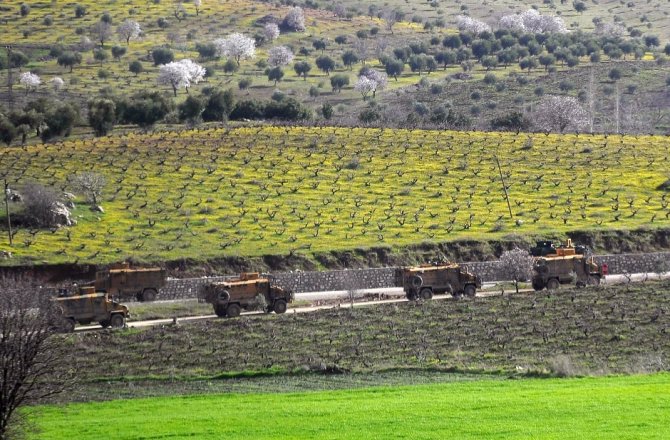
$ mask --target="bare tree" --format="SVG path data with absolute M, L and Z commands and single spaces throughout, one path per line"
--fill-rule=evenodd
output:
M 528 280 L 532 275 L 532 271 L 534 260 L 532 256 L 527 251 L 517 248 L 510 251 L 505 251 L 502 255 L 499 261 L 500 267 L 504 274 L 512 279 L 515 284 L 516 293 L 519 294 L 518 282 Z
M 17 412 L 19 408 L 42 401 L 46 398 L 64 391 L 72 382 L 73 368 L 66 365 L 62 342 L 62 337 L 56 335 L 54 326 L 59 316 L 56 306 L 35 284 L 23 279 L 5 279 L 0 279 L 0 440 L 8 439 L 21 431 L 21 419 Z
M 94 24 L 91 28 L 91 33 L 95 38 L 95 40 L 100 42 L 101 46 L 104 46 L 105 41 L 109 40 L 113 34 L 112 26 L 108 22 L 101 21 Z
M 103 175 L 93 172 L 82 172 L 71 177 L 70 180 L 76 191 L 82 193 L 87 197 L 87 201 L 94 206 L 98 206 L 98 201 L 105 186 L 106 180 Z

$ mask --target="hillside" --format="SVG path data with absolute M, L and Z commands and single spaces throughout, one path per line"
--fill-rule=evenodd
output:
M 2 260 L 5 265 L 72 262 L 101 263 L 128 259 L 158 262 L 168 260 L 296 254 L 377 246 L 396 246 L 461 239 L 486 240 L 511 234 L 546 234 L 569 231 L 669 227 L 670 213 L 664 184 L 667 180 L 668 143 L 661 136 L 560 135 L 401 130 L 283 127 L 240 128 L 124 135 L 2 150 L 0 156 L 10 188 L 20 192 L 27 182 L 40 182 L 66 192 L 72 191 L 71 177 L 90 171 L 106 179 L 100 202 L 105 212 L 93 212 L 80 193 L 73 214 L 76 225 L 45 230 L 32 227 L 21 214 L 22 203 L 12 203 L 15 225 L 13 258 Z M 10 249 L 6 234 L 0 240 L 1 249 Z

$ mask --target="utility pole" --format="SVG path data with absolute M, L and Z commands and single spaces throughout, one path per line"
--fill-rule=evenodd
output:
M 619 134 L 620 132 L 620 102 L 619 85 L 617 81 L 615 88 L 616 92 L 616 97 L 615 101 L 616 105 L 616 133 Z
M 5 203 L 7 220 L 8 234 L 9 242 L 10 246 L 13 246 L 13 237 L 11 224 L 11 220 L 9 206 L 9 187 L 6 178 L 4 180 Z
M 13 93 L 12 88 L 13 84 L 12 73 L 12 46 L 10 45 L 5 46 L 7 53 L 7 61 L 8 73 L 7 80 L 8 92 L 9 110 L 13 112 Z
M 511 219 L 513 219 L 513 214 L 511 208 L 511 206 L 507 189 L 504 179 L 500 164 L 497 155 L 494 155 L 499 171 L 502 184 L 510 216 Z

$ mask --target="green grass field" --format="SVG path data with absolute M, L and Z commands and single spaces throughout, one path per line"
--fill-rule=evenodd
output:
M 667 373 L 645 376 L 562 379 L 532 379 L 501 381 L 483 381 L 415 386 L 373 388 L 360 390 L 282 394 L 236 394 L 126 400 L 38 408 L 32 418 L 41 431 L 36 437 L 43 440 L 68 438 L 89 439 L 109 438 L 122 439 L 154 438 L 242 439 L 313 438 L 382 439 L 387 438 L 432 439 L 454 438 L 463 439 L 498 439 L 521 438 L 548 439 L 666 439 L 670 434 L 670 377 Z
M 510 234 L 544 234 L 580 230 L 631 229 L 642 227 L 667 227 L 670 221 L 668 193 L 659 187 L 668 180 L 668 144 L 663 136 L 559 135 L 372 129 L 280 127 L 251 127 L 243 128 L 124 135 L 2 150 L 0 156 L 10 187 L 20 191 L 23 184 L 34 180 L 68 192 L 67 177 L 88 170 L 104 175 L 107 182 L 101 202 L 106 213 L 94 213 L 80 200 L 74 213 L 78 225 L 50 230 L 18 228 L 12 249 L 5 234 L 0 237 L 0 248 L 12 250 L 14 258 L 3 260 L 1 264 L 76 262 L 102 263 L 132 258 L 149 262 L 191 258 L 199 261 L 225 256 L 283 255 L 380 246 L 395 246 L 462 239 L 495 239 Z M 504 195 L 500 171 L 509 195 L 509 209 Z M 20 212 L 20 203 L 11 208 Z

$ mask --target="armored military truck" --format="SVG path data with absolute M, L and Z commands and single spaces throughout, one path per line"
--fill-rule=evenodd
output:
M 262 306 L 266 313 L 274 312 L 280 314 L 286 312 L 288 303 L 292 302 L 293 296 L 290 292 L 277 286 L 274 279 L 268 275 L 262 276 L 258 273 L 241 273 L 239 277 L 220 282 L 213 282 L 204 284 L 199 293 L 199 300 L 212 304 L 217 317 L 238 317 L 242 309 L 249 310 L 257 309 Z
M 74 292 L 62 290 L 57 297 L 53 299 L 61 310 L 62 315 L 59 327 L 66 332 L 73 332 L 76 324 L 86 325 L 96 321 L 104 328 L 108 327 L 121 328 L 125 326 L 126 319 L 129 315 L 128 308 L 124 305 L 110 299 L 109 294 L 104 292 L 95 292 L 94 287 L 87 286 L 77 288 Z
M 396 286 L 403 287 L 407 298 L 410 300 L 415 300 L 419 298 L 426 300 L 431 299 L 435 293 L 447 293 L 457 297 L 463 295 L 470 297 L 475 297 L 477 288 L 481 288 L 482 282 L 480 277 L 462 268 L 458 264 L 452 263 L 439 263 L 435 264 L 429 264 L 413 267 L 398 268 L 396 271 Z
M 139 301 L 154 301 L 160 288 L 164 286 L 166 282 L 166 270 L 161 268 L 130 268 L 129 264 L 122 263 L 97 271 L 95 282 L 88 284 L 94 286 L 96 291 L 105 292 L 115 297 L 123 299 L 135 298 Z
M 574 246 L 569 239 L 567 245 L 556 247 L 550 242 L 538 242 L 536 247 L 531 249 L 531 255 L 536 257 L 533 268 L 532 285 L 535 290 L 539 291 L 545 288 L 549 290 L 556 290 L 563 284 L 576 284 L 577 286 L 594 285 L 600 284 L 602 277 L 607 274 L 607 266 L 598 264 L 593 257 L 586 254 L 586 249 L 582 246 Z

